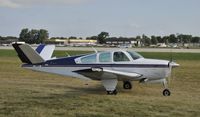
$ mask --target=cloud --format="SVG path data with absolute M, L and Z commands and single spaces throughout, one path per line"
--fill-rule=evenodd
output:
M 91 0 L 0 0 L 0 7 L 16 8 L 21 7 L 28 7 L 26 6 L 30 7 L 31 6 L 43 5 L 47 6 L 45 5 L 70 5 L 84 3 L 89 1 L 93 1 Z
M 15 8 L 19 7 L 20 5 L 16 3 L 11 0 L 0 0 L 0 7 L 4 7 Z

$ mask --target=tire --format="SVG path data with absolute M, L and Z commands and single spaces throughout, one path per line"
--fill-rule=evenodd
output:
M 112 91 L 107 91 L 107 95 L 117 95 L 117 93 L 118 93 L 116 89 Z
M 164 89 L 163 92 L 163 96 L 170 96 L 171 94 L 171 93 L 168 89 Z
M 117 93 L 118 93 L 116 89 L 113 91 L 114 96 L 115 95 L 117 95 Z
M 126 89 L 132 89 L 132 85 L 130 81 L 124 81 L 123 88 Z
M 107 95 L 111 95 L 113 93 L 111 91 L 107 91 Z

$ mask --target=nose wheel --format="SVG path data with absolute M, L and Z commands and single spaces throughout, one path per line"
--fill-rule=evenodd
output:
M 163 85 L 165 88 L 163 91 L 163 96 L 170 96 L 171 94 L 170 90 L 166 87 L 169 87 L 167 86 L 167 82 L 165 78 L 163 81 Z
M 164 89 L 163 92 L 163 96 L 170 96 L 171 92 L 170 93 L 169 89 Z

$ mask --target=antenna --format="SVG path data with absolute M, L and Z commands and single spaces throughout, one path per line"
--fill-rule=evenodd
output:
M 173 45 L 171 45 L 170 50 L 170 60 L 169 65 L 170 73 L 171 71 L 169 78 L 168 76 L 168 80 L 169 84 L 171 84 L 173 79 L 174 79 L 174 75 L 173 68 L 170 64 L 174 63 L 173 62 L 173 53 L 172 48 L 173 50 Z
M 69 58 L 71 55 L 67 52 L 66 53 L 66 54 Z
M 172 46 L 171 44 L 170 53 L 170 62 L 174 61 L 173 60 L 173 59 L 172 56 L 173 58 L 172 53 Z
M 96 52 L 94 53 L 98 53 L 98 52 L 92 45 L 92 49 Z

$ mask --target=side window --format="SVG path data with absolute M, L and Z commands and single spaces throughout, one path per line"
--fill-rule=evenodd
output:
M 101 53 L 99 56 L 99 62 L 111 62 L 111 54 L 108 52 L 104 53 Z
M 81 63 L 96 63 L 96 54 L 92 55 L 91 55 L 81 58 Z
M 113 59 L 115 62 L 121 62 L 126 61 L 130 61 L 126 55 L 122 52 L 114 52 Z

